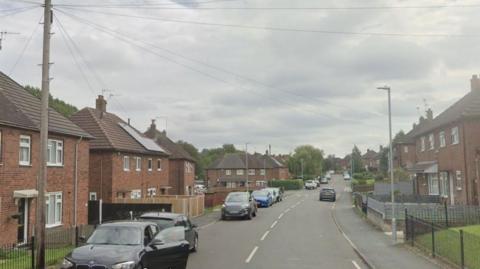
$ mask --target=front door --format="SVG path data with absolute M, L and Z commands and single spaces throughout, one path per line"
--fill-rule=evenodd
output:
M 19 244 L 23 244 L 28 242 L 28 215 L 29 217 L 28 210 L 28 200 L 24 198 L 20 199 L 19 198 L 18 207 L 18 213 L 19 211 L 18 222 L 17 241 Z

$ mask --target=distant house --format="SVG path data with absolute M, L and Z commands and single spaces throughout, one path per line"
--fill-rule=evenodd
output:
M 96 137 L 90 142 L 90 179 L 89 194 L 90 200 L 101 199 L 106 202 L 112 202 L 117 198 L 127 198 L 136 199 L 152 197 L 162 194 L 168 194 L 171 187 L 168 180 L 169 170 L 168 151 L 158 145 L 152 140 L 146 137 L 126 122 L 114 114 L 107 112 L 107 102 L 101 94 L 96 101 L 96 108 L 85 108 L 72 115 L 71 120 Z
M 375 172 L 379 170 L 380 165 L 380 161 L 379 154 L 373 150 L 367 149 L 367 151 L 362 157 L 362 161 L 366 171 Z
M 427 113 L 427 118 L 421 118 L 419 126 L 412 131 L 411 136 L 415 142 L 416 148 L 416 162 L 410 169 L 415 176 L 417 192 L 421 194 L 439 195 L 445 198 L 450 204 L 462 204 L 479 205 L 479 176 L 480 166 L 479 162 L 480 156 L 480 79 L 475 74 L 471 80 L 471 89 L 465 96 L 434 118 L 431 109 Z
M 394 169 L 404 169 L 409 170 L 416 162 L 416 149 L 415 140 L 412 136 L 413 132 L 413 128 L 411 131 L 401 138 L 396 141 L 393 146 L 393 163 Z M 414 125 L 414 129 L 418 126 Z
M 194 192 L 195 170 L 195 164 L 196 162 L 192 156 L 179 145 L 167 137 L 166 131 L 160 132 L 157 128 L 154 120 L 153 119 L 151 126 L 145 133 L 146 136 L 154 140 L 159 145 L 170 153 L 169 158 L 169 186 L 171 186 L 170 194 L 187 195 L 192 195 Z
M 26 91 L 23 87 L 4 74 L 0 72 L 0 236 L 0 244 L 26 243 L 32 235 L 35 218 L 37 192 L 36 188 L 39 165 L 40 145 L 40 100 Z M 89 142 L 92 136 L 53 109 L 49 109 L 49 117 L 48 162 L 46 188 L 46 221 L 47 229 L 58 227 L 71 227 L 87 223 L 87 209 L 85 205 L 88 199 Z
M 210 187 L 223 187 L 227 188 L 246 187 L 247 175 L 248 174 L 249 187 L 262 187 L 267 186 L 268 181 L 277 180 L 284 180 L 290 178 L 288 167 L 274 157 L 267 154 L 248 154 L 248 170 L 247 172 L 246 158 L 244 153 L 231 153 L 225 155 L 218 159 L 211 165 L 207 168 L 206 172 L 208 185 Z

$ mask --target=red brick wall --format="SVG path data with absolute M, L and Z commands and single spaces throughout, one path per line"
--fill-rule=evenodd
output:
M 10 217 L 18 211 L 13 194 L 14 190 L 36 189 L 36 181 L 39 163 L 39 133 L 0 126 L 2 133 L 2 160 L 0 166 L 0 205 L 0 244 L 17 242 L 17 220 Z M 62 226 L 69 227 L 74 224 L 74 154 L 75 146 L 78 140 L 77 138 L 51 135 L 50 138 L 63 140 L 64 144 L 64 167 L 49 167 L 48 170 L 47 192 L 62 192 L 63 205 L 62 220 Z M 89 145 L 88 141 L 83 140 L 79 145 L 78 150 L 78 187 L 77 222 L 79 225 L 87 223 L 87 211 L 86 204 L 88 197 L 88 177 L 89 155 L 88 156 Z M 19 139 L 20 135 L 31 135 L 31 166 L 19 166 Z M 35 213 L 35 200 L 31 200 L 29 205 L 31 210 L 29 216 L 30 221 L 29 225 L 30 229 L 29 236 L 32 232 Z
M 273 169 L 266 169 L 266 176 L 260 174 L 261 169 L 255 169 L 255 175 L 248 175 L 249 181 L 269 181 L 274 179 L 279 180 L 289 179 L 290 175 L 288 169 L 289 168 L 277 168 Z M 230 177 L 235 178 L 242 177 L 246 178 L 245 171 L 243 176 L 236 176 L 236 169 L 231 169 L 231 175 L 229 176 L 225 175 L 225 170 L 221 169 L 209 169 L 205 172 L 207 172 L 207 179 L 209 187 L 215 187 L 217 184 L 217 179 L 222 178 L 226 178 Z M 254 185 L 256 183 L 250 183 Z
M 414 144 L 396 144 L 394 148 L 394 167 L 397 168 L 401 167 L 402 168 L 407 168 L 413 166 L 416 162 L 416 148 Z M 407 148 L 409 152 L 405 152 L 405 148 Z

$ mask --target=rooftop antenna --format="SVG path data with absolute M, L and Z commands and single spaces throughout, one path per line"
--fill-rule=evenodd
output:
M 426 98 L 423 99 L 425 112 L 426 114 L 429 108 L 430 108 Z
M 167 132 L 168 122 L 168 117 L 166 116 L 158 116 L 154 118 L 156 119 L 154 120 L 158 119 L 162 119 L 165 120 L 165 132 Z
M 21 34 L 16 32 L 0 31 L 0 50 L 2 50 L 2 42 L 8 34 L 9 35 L 17 35 Z

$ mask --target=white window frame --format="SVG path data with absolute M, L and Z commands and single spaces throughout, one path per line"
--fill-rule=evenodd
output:
M 162 159 L 157 159 L 157 171 L 162 171 Z
M 130 171 L 130 157 L 128 156 L 124 156 L 123 159 L 123 170 L 126 171 Z
M 45 202 L 46 204 L 46 212 L 45 219 L 46 227 L 49 228 L 58 226 L 62 225 L 63 213 L 63 193 L 61 192 L 50 192 L 46 194 Z M 53 196 L 53 209 L 51 205 L 52 203 L 51 199 Z M 59 212 L 57 212 L 57 206 L 59 206 Z M 53 220 L 51 219 L 53 216 Z
M 439 173 L 439 182 L 440 190 L 439 192 L 442 197 L 448 198 L 450 192 L 449 187 L 450 189 L 449 174 L 449 173 L 444 171 Z
M 428 185 L 429 195 L 440 195 L 439 183 L 439 179 L 437 174 L 428 174 Z
M 148 171 L 152 171 L 153 169 L 153 159 L 151 158 L 149 158 L 147 162 L 147 169 Z
M 226 170 L 225 171 L 225 175 L 230 176 L 232 175 L 232 170 L 228 169 Z
M 420 139 L 421 148 L 421 152 L 424 152 L 426 147 L 426 143 L 425 145 L 426 140 L 425 136 L 422 136 Z
M 242 169 L 237 169 L 236 171 L 236 175 L 239 176 L 243 176 L 244 174 L 244 170 Z
M 433 133 L 431 134 L 430 134 L 428 139 L 429 141 L 429 150 L 434 150 L 435 148 L 435 138 Z
M 147 191 L 147 197 L 155 197 L 157 194 L 157 189 L 153 187 L 152 188 L 148 188 Z
M 89 201 L 97 201 L 97 193 L 95 192 L 89 192 Z
M 404 146 L 404 153 L 408 153 L 409 151 L 408 146 Z
M 266 169 L 260 169 L 260 175 L 264 176 L 265 174 L 266 176 Z
M 28 166 L 31 165 L 31 136 L 25 135 L 20 135 L 20 139 L 19 144 L 20 148 L 19 149 L 19 164 L 24 166 Z M 24 148 L 28 149 L 28 160 L 26 161 L 22 160 L 22 148 Z M 28 144 L 26 143 L 22 143 L 22 140 L 28 140 Z
M 141 171 L 141 166 L 142 162 L 141 164 L 142 158 L 140 157 L 135 157 L 135 171 Z
M 441 131 L 439 134 L 439 139 L 440 147 L 442 148 L 446 147 L 446 142 L 445 131 Z
M 249 169 L 248 172 L 249 175 L 254 176 L 256 173 L 255 169 Z
M 63 140 L 53 139 L 48 139 L 47 156 L 47 165 L 50 166 L 55 166 L 60 167 L 64 165 L 64 160 L 63 162 L 64 156 L 64 142 Z M 51 152 L 53 148 L 55 151 L 54 156 L 55 160 L 52 161 L 51 156 Z
M 459 134 L 459 130 L 458 125 L 457 127 L 453 127 L 451 130 L 451 143 L 452 145 L 456 145 L 460 143 Z
M 131 191 L 130 196 L 131 199 L 140 199 L 142 198 L 142 194 L 140 193 L 143 192 L 139 189 L 135 189 Z
M 263 187 L 267 186 L 267 181 L 261 180 L 257 181 L 255 183 L 257 187 Z

